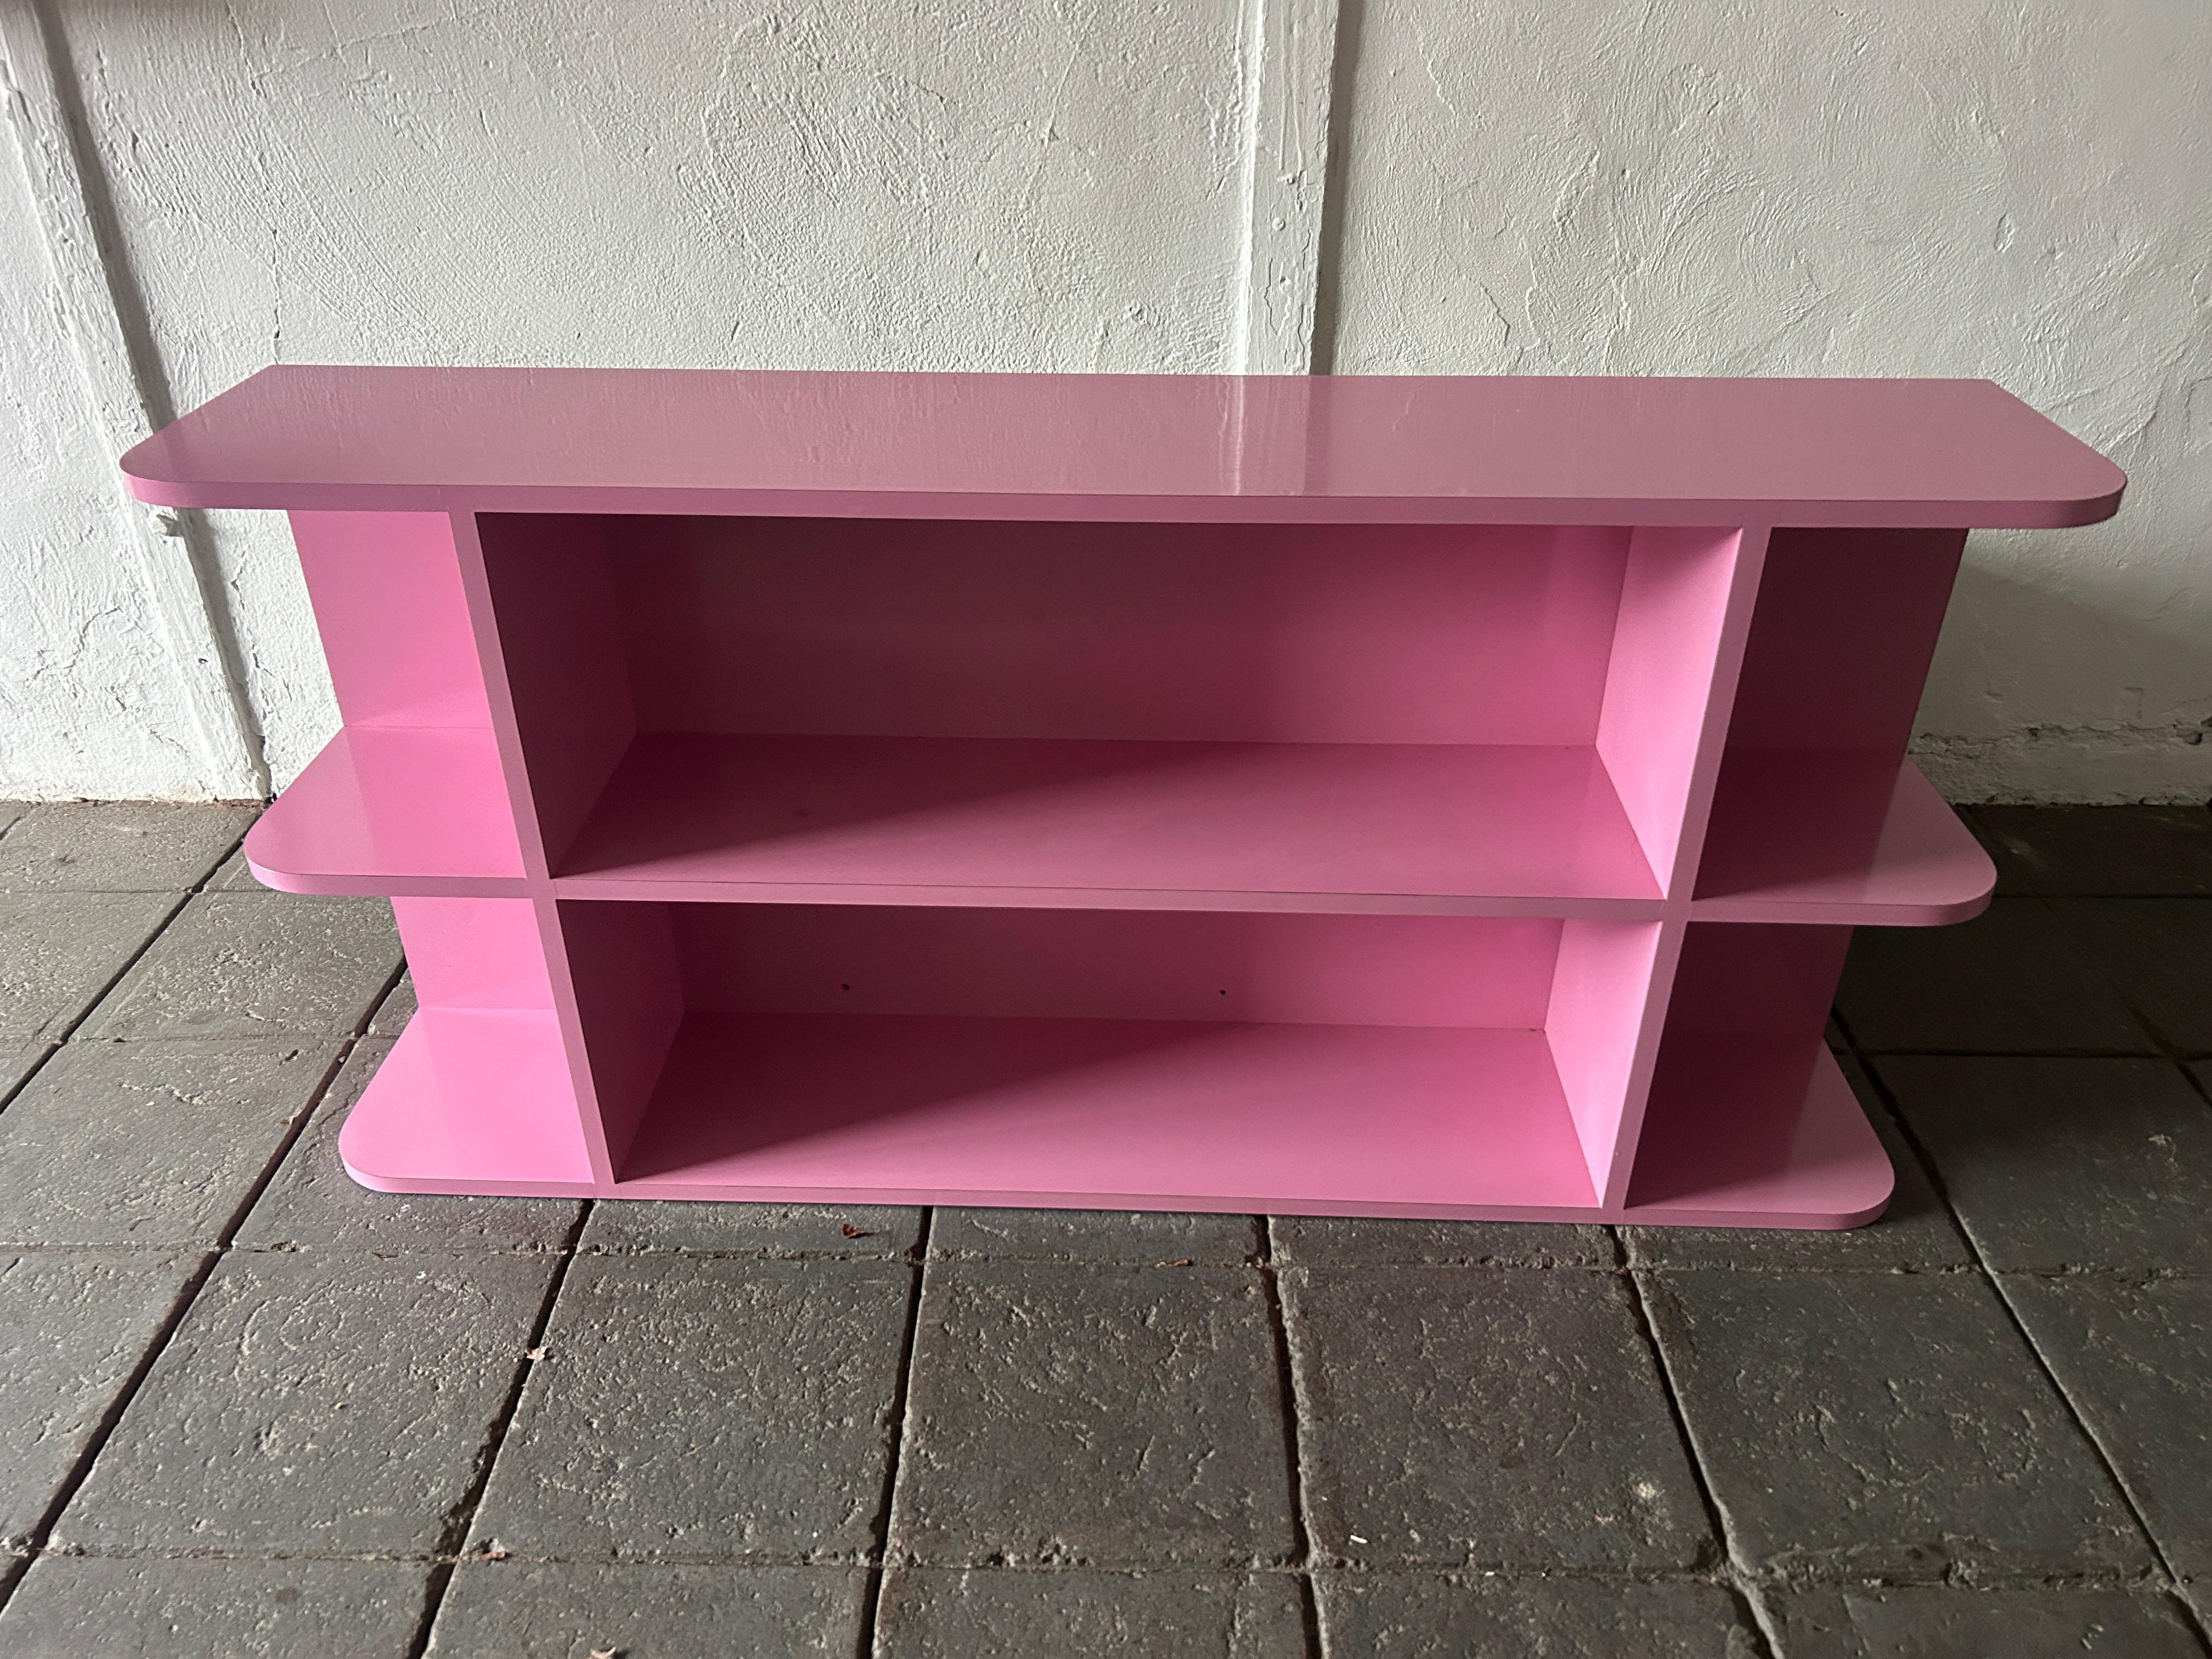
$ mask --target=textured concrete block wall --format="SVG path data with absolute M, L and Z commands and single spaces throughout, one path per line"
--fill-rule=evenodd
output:
M 956 7 L 542 0 L 186 0 L 161 4 L 0 0 L 14 161 L 0 179 L 0 795 L 231 796 L 288 780 L 336 720 L 307 606 L 281 524 L 253 514 L 145 516 L 119 500 L 111 458 L 146 428 L 271 360 L 1267 371 L 1990 374 L 2118 458 L 2136 481 L 2121 520 L 2094 532 L 1977 535 L 1921 719 L 1924 763 L 1958 799 L 2203 799 L 2212 786 L 2212 12 L 2173 0 L 2113 9 L 2076 0 L 1791 8 L 1716 0 L 1470 7 L 1434 0 L 977 0 Z

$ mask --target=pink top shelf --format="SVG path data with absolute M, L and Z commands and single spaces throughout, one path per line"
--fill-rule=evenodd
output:
M 122 463 L 139 498 L 162 505 L 315 509 L 734 514 L 951 518 L 2050 526 L 2094 522 L 2115 511 L 2125 479 L 2119 469 L 1996 385 L 1984 380 L 1037 375 L 283 366 L 266 368 L 132 449 Z

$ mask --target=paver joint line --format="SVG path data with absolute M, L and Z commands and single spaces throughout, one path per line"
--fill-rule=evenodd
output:
M 877 1629 L 884 1577 L 890 1557 L 890 1535 L 900 1472 L 903 1462 L 908 1401 L 935 1210 L 925 1205 L 910 1250 L 912 1278 L 886 1435 L 888 1447 L 879 1500 L 872 1524 L 866 1576 L 863 1584 L 857 1638 L 856 1659 L 872 1659 L 877 1646 Z
M 2189 1598 L 2177 1593 L 2183 1579 L 2174 1570 L 2166 1546 L 2152 1526 L 2106 1444 L 2093 1428 L 2023 1319 L 2002 1281 L 2004 1276 L 1990 1271 L 1980 1247 L 1958 1215 L 1938 1165 L 1921 1141 L 1907 1114 L 1900 1109 L 1897 1098 L 1876 1069 L 1871 1072 L 1881 1103 L 1927 1171 L 1932 1183 L 1960 1225 L 1979 1273 L 1990 1282 L 1994 1295 L 2059 1403 L 2072 1421 L 2146 1541 L 2166 1589 L 2177 1592 L 2172 1598 L 2185 1622 L 2209 1653 L 2212 1653 L 2212 1628 Z M 2188 1068 L 2169 1060 L 2187 1078 Z
M 422 1609 L 408 1650 L 408 1659 L 422 1659 L 432 1640 L 434 1625 L 447 1593 L 454 1565 L 458 1562 L 519 1405 L 530 1371 L 543 1353 L 547 1328 L 593 1206 L 588 1200 L 580 1207 L 557 1257 L 520 1355 L 514 1364 L 506 1396 L 479 1450 L 467 1486 L 446 1515 L 438 1560 L 424 1583 Z
M 1275 1241 L 1275 1219 L 1271 1216 L 1256 1217 L 1258 1245 L 1257 1264 L 1266 1291 L 1281 1397 L 1293 1539 L 1291 1567 L 1299 1584 L 1299 1611 L 1310 1659 L 1325 1659 L 1325 1644 L 1311 1573 L 1316 1563 L 1307 1508 L 1305 1468 L 1305 1417 L 1291 1356 L 1289 1322 L 1279 1285 Z
M 1770 1659 L 1781 1652 L 1777 1624 L 1757 1573 L 1747 1569 L 1689 1426 L 1668 1358 L 1650 1319 L 1641 1273 L 1628 1264 L 1628 1251 L 1618 1228 L 1609 1228 L 1620 1255 L 1620 1273 L 1626 1284 L 1639 1335 L 1646 1346 L 1713 1537 L 1717 1542 L 1721 1554 L 1711 1563 L 1712 1579 L 1740 1604 L 1757 1632 Z
M 215 1272 L 233 1238 L 319 1103 L 352 1044 L 349 1038 L 332 1058 L 303 1106 L 286 1121 L 283 1133 L 257 1178 L 249 1183 L 213 1244 L 189 1274 L 130 1370 L 96 1420 L 79 1455 L 55 1488 L 18 1558 L 0 1580 L 0 1613 L 3 1615 L 33 1560 L 46 1553 L 55 1526 L 75 1498 L 127 1411 Z M 26 1088 L 88 1021 L 204 886 L 243 837 L 242 827 L 223 852 L 167 912 L 163 921 L 115 970 L 21 1082 Z M 0 1107 L 0 1112 L 21 1092 L 20 1086 Z

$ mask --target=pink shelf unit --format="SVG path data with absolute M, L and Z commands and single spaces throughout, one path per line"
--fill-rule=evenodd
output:
M 1987 902 L 1990 863 L 1903 752 L 1967 527 L 2075 526 L 2111 514 L 2124 481 L 2112 465 L 1988 382 L 1186 378 L 271 368 L 135 448 L 124 467 L 147 501 L 289 511 L 344 725 L 247 838 L 254 873 L 278 889 L 392 896 L 422 1005 L 341 1136 L 355 1177 L 398 1191 L 1103 1206 L 1834 1228 L 1871 1219 L 1891 1189 L 1887 1158 L 1821 1040 L 1851 927 L 1956 921 Z

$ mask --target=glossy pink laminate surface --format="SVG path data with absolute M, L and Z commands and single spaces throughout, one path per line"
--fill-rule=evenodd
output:
M 1692 912 L 1697 921 L 1929 926 L 1966 921 L 1985 908 L 1996 878 L 1990 857 L 1916 767 L 1886 752 L 1748 750 L 1732 752 L 1724 763 Z
M 694 1016 L 686 1022 L 618 1182 L 595 1186 L 569 1127 L 544 1115 L 562 1099 L 560 1081 L 541 1073 L 547 1036 L 532 1015 L 461 1015 L 411 1024 L 347 1122 L 340 1145 L 349 1173 L 382 1190 L 805 1201 L 1000 1204 L 1801 1228 L 1847 1228 L 1878 1215 L 1893 1184 L 1887 1158 L 1832 1057 L 1755 1052 L 1715 1044 L 1695 1097 L 1679 1085 L 1653 1106 L 1664 1128 L 1626 1205 L 1599 1206 L 1540 1034 L 1498 1030 L 832 1016 Z
M 489 730 L 365 727 L 341 729 L 255 823 L 244 842 L 248 866 L 258 881 L 281 890 L 307 893 L 470 896 L 521 895 L 526 890 L 523 864 L 494 737 Z
M 2108 517 L 2125 482 L 2120 470 L 1994 384 L 1978 380 L 1006 375 L 562 368 L 360 368 L 281 365 L 262 371 L 131 450 L 123 465 L 142 500 L 181 506 L 671 513 L 766 513 L 952 518 L 1457 520 L 1505 523 L 2059 526 Z
M 1437 744 L 1219 744 L 657 733 L 638 737 L 555 872 L 565 894 L 580 896 L 866 898 L 873 901 L 1075 905 L 1157 903 L 1236 908 L 1301 908 L 1577 912 L 1594 900 L 1656 900 L 1659 893 L 1603 766 L 1590 748 Z
M 1832 1054 L 1824 1047 L 1741 1037 L 1704 1040 L 1657 1081 L 1646 1119 L 1650 1136 L 1620 1219 L 1651 1224 L 1766 1226 L 1838 1229 L 1858 1225 L 1880 1215 L 1891 1196 L 1895 1176 L 1887 1156 Z
M 684 1196 L 756 1189 L 762 1196 L 832 1188 L 889 1202 L 1052 1203 L 1130 1207 L 1371 1213 L 1438 1213 L 1468 1206 L 1558 1212 L 1593 1203 L 1587 1171 L 1540 1033 L 1490 1030 L 1095 1020 L 694 1015 L 685 1024 L 623 1171 L 623 1189 Z
M 392 894 L 423 1006 L 345 1124 L 340 1150 L 358 1179 L 394 1190 L 816 1201 L 939 1202 L 1839 1227 L 1877 1214 L 1891 1185 L 1883 1150 L 1820 1036 L 1853 925 L 1956 921 L 1986 902 L 1989 860 L 1902 753 L 1968 526 L 2077 525 L 2114 510 L 2118 469 L 1986 381 L 1330 379 L 274 368 L 139 445 L 125 467 L 147 501 L 289 509 L 346 726 L 248 836 L 255 873 L 301 891 Z
M 555 1016 L 525 1011 L 451 1011 L 425 1008 L 412 1019 L 348 1117 L 339 1135 L 340 1155 L 349 1173 L 365 1186 L 395 1192 L 479 1192 L 530 1196 L 585 1195 L 596 1190 Z

